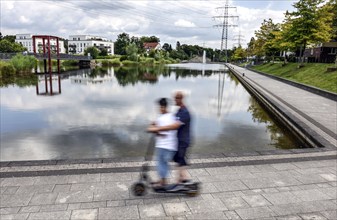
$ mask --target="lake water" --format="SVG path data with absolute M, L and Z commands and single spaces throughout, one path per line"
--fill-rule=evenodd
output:
M 302 146 L 294 138 L 276 124 L 230 72 L 224 72 L 224 66 L 213 64 L 181 64 L 150 68 L 101 68 L 71 71 L 51 77 L 42 75 L 19 78 L 3 83 L 1 89 L 1 161 L 64 159 L 104 158 L 118 158 L 144 156 L 151 135 L 145 132 L 146 126 L 158 116 L 158 109 L 155 102 L 158 98 L 165 97 L 170 98 L 173 105 L 172 95 L 175 90 L 183 90 L 187 95 L 185 102 L 193 115 L 193 143 L 190 152 L 198 154 L 213 154 L 220 153 L 261 151 L 265 150 L 297 148 Z M 50 82 L 52 82 L 53 96 L 50 92 Z M 171 111 L 176 111 L 176 107 L 170 106 Z

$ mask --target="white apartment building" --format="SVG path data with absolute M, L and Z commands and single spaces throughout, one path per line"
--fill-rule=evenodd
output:
M 89 47 L 95 47 L 99 49 L 106 49 L 109 56 L 114 54 L 114 43 L 110 40 L 105 39 L 107 38 L 97 37 L 99 36 L 81 35 L 71 35 L 69 36 L 68 47 L 68 53 L 71 54 L 83 54 L 85 49 Z
M 33 34 L 16 34 L 16 37 L 15 42 L 20 43 L 23 47 L 27 48 L 27 51 L 31 53 L 35 52 L 34 51 L 33 46 Z M 43 42 L 41 38 L 36 38 L 35 44 L 36 52 L 42 52 L 43 50 Z M 59 49 L 60 53 L 66 53 L 66 50 L 64 46 L 64 42 L 63 40 L 59 40 Z M 51 43 L 51 46 L 55 48 L 57 44 L 56 40 L 54 39 L 52 39 L 50 43 Z M 47 41 L 45 41 L 45 44 L 47 44 Z

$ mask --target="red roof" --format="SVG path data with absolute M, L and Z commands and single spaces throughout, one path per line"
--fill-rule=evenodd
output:
M 143 47 L 146 49 L 155 49 L 159 43 L 157 42 L 145 42 L 144 44 L 143 42 Z

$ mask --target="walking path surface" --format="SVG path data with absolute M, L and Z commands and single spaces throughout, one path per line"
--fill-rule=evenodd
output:
M 124 219 L 260 219 L 336 219 L 337 200 L 336 191 L 336 151 L 325 151 L 320 152 L 225 158 L 201 159 L 191 159 L 192 166 L 189 172 L 193 180 L 202 182 L 200 195 L 195 197 L 175 194 L 155 194 L 150 189 L 144 197 L 135 197 L 131 191 L 131 186 L 139 178 L 139 172 L 122 172 L 117 168 L 140 168 L 141 162 L 124 162 L 101 164 L 117 170 L 106 173 L 100 171 L 104 171 L 104 167 L 99 168 L 98 164 L 90 164 L 99 172 L 92 174 L 37 176 L 25 177 L 1 178 L 0 187 L 1 191 L 0 210 L 0 219 Z M 27 170 L 60 170 L 88 169 L 89 164 L 69 164 L 70 165 L 34 166 L 2 167 L 1 174 L 8 172 Z M 266 164 L 252 165 L 238 165 L 245 161 L 253 163 L 255 160 L 266 161 Z M 196 168 L 198 164 L 208 163 L 208 168 Z M 217 166 L 225 161 L 232 163 L 228 166 Z M 292 158 L 301 158 L 302 161 L 288 162 Z M 149 171 L 152 178 L 156 178 L 155 171 Z M 173 171 L 170 177 L 175 176 L 177 171 Z M 323 159 L 329 156 L 334 156 L 329 159 Z
M 233 71 L 243 80 L 259 91 L 262 95 L 266 97 L 276 106 L 303 129 L 312 138 L 319 142 L 321 146 L 334 148 L 337 144 L 337 102 L 319 95 L 310 92 L 302 89 L 254 72 L 247 69 L 229 64 L 228 67 Z
M 337 220 L 337 185 L 336 174 L 337 170 L 336 137 L 336 102 L 321 97 L 297 88 L 235 66 L 236 75 L 245 74 L 244 79 L 277 104 L 290 115 L 294 116 L 302 126 L 322 144 L 326 148 L 279 150 L 251 153 L 241 155 L 229 154 L 210 155 L 206 157 L 191 156 L 189 172 L 193 180 L 201 182 L 201 191 L 197 197 L 175 194 L 156 194 L 149 189 L 145 196 L 137 197 L 132 194 L 131 187 L 139 178 L 139 171 L 143 161 L 130 159 L 117 161 L 108 159 L 11 162 L 0 162 L 0 219 L 30 219 L 55 219 L 66 220 L 81 219 L 225 219 L 322 219 Z M 148 162 L 152 169 L 149 173 L 153 180 L 157 178 L 154 169 L 155 161 Z M 175 169 L 171 174 L 171 178 L 177 175 Z

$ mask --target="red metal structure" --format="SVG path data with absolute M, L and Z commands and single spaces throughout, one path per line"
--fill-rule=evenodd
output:
M 56 51 L 57 58 L 56 56 L 57 62 L 57 71 L 59 75 L 60 73 L 60 59 L 59 42 L 59 38 L 55 36 L 43 35 L 35 35 L 32 37 L 33 41 L 33 51 L 35 56 L 37 54 L 36 45 L 36 40 L 38 39 L 42 39 L 44 66 L 45 74 L 47 74 L 47 58 L 48 60 L 48 69 L 49 77 L 50 95 L 53 95 L 52 80 L 52 66 L 51 53 L 52 55 L 51 42 L 52 40 L 56 40 Z M 48 94 L 47 75 L 45 75 L 46 82 L 45 83 L 46 88 L 46 92 L 42 94 Z M 38 86 L 37 87 L 37 94 L 40 94 Z M 60 92 L 60 83 L 59 81 L 59 94 Z

